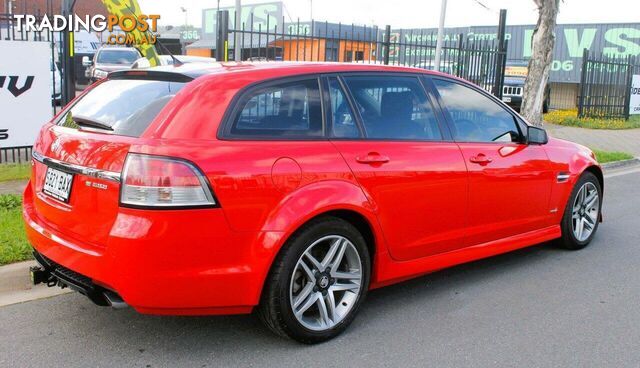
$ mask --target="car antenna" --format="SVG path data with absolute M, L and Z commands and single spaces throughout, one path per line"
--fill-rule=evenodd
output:
M 157 44 L 161 46 L 168 55 L 172 58 L 174 67 L 178 67 L 184 65 L 184 63 L 182 62 L 176 57 L 173 54 L 166 46 L 162 44 L 157 36 L 157 34 L 147 29 L 146 33 L 151 33 L 151 35 L 153 35 L 155 39 Z M 134 12 L 129 5 L 125 3 L 126 6 L 132 14 L 136 14 Z
M 177 57 L 176 58 L 173 54 L 166 46 L 161 43 L 157 36 L 157 35 L 152 32 L 148 31 L 153 34 L 156 39 L 156 44 L 157 42 L 172 59 L 173 61 L 173 65 L 177 67 L 181 66 L 185 63 L 181 62 Z

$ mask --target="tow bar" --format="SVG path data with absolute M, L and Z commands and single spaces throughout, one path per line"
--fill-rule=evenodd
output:
M 31 280 L 34 285 L 45 284 L 49 287 L 53 287 L 57 286 L 64 289 L 68 287 L 88 297 L 91 301 L 100 306 L 110 306 L 116 309 L 126 308 L 128 306 L 120 296 L 116 292 L 97 285 L 89 278 L 67 269 L 49 260 L 39 253 L 34 251 L 34 257 L 39 265 L 30 267 L 30 274 Z
M 37 285 L 42 283 L 46 283 L 50 287 L 56 286 L 57 280 L 50 273 L 40 266 L 31 266 L 30 269 L 30 274 L 31 280 L 33 285 Z

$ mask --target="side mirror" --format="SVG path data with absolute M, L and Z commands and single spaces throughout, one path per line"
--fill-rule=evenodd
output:
M 89 67 L 93 64 L 92 63 L 91 59 L 87 56 L 83 56 L 82 59 L 82 65 L 85 67 Z
M 527 140 L 528 144 L 536 144 L 543 145 L 548 143 L 548 137 L 547 132 L 543 129 L 538 127 L 532 126 L 528 126 L 527 133 Z

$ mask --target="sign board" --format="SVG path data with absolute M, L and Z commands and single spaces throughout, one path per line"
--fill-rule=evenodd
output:
M 526 66 L 512 65 L 506 65 L 504 75 L 508 77 L 527 77 L 528 73 L 528 67 Z
M 640 114 L 640 75 L 633 75 L 630 99 L 629 112 L 630 115 Z
M 550 75 L 550 82 L 571 83 L 579 84 L 583 51 L 586 47 L 592 55 L 604 54 L 616 58 L 625 58 L 631 56 L 640 57 L 640 23 L 622 23 L 618 24 L 560 24 L 556 26 L 555 31 L 556 38 Z M 515 25 L 506 27 L 506 38 L 508 42 L 507 61 L 527 60 L 531 57 L 532 47 L 532 36 L 536 25 Z M 471 42 L 494 42 L 497 38 L 497 26 L 472 26 L 470 27 L 457 27 L 445 28 L 444 39 L 446 45 L 457 45 L 460 34 Z M 438 31 L 435 27 L 427 29 L 399 29 L 393 30 L 399 42 L 408 43 L 420 43 L 431 42 L 435 44 Z M 405 58 L 412 58 L 412 55 L 406 55 L 402 52 L 396 57 L 401 61 Z M 407 53 L 412 53 L 412 47 L 401 50 Z
M 185 42 L 189 42 L 196 41 L 200 39 L 200 33 L 198 29 L 188 29 L 190 30 L 186 30 L 180 31 L 180 39 Z
M 265 32 L 268 30 L 272 33 L 282 21 L 283 7 L 282 2 L 270 2 L 272 3 L 249 4 L 243 4 L 241 7 L 241 23 L 237 29 L 242 29 L 243 25 L 245 30 L 251 30 Z M 203 10 L 202 31 L 202 39 L 215 39 L 217 11 L 217 8 Z M 219 10 L 229 10 L 229 27 L 235 30 L 235 7 L 223 7 Z
M 76 54 L 94 54 L 99 49 L 101 45 L 101 41 L 92 33 L 84 31 L 74 32 L 74 50 Z M 107 32 L 104 32 L 105 42 L 108 35 Z
M 52 92 L 51 53 L 50 42 L 20 41 L 0 41 L 0 55 L 4 55 L 0 70 L 0 147 L 6 147 L 29 146 L 33 144 L 41 126 L 52 118 L 51 98 Z

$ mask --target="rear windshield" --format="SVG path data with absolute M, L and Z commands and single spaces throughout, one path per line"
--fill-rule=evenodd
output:
M 104 64 L 130 65 L 137 60 L 140 56 L 138 52 L 134 50 L 103 50 L 98 53 L 97 63 Z
M 89 129 L 118 135 L 138 137 L 142 134 L 161 110 L 175 95 L 180 89 L 184 87 L 185 83 L 149 80 L 109 80 L 97 86 L 78 101 L 61 117 L 57 124 L 63 126 L 78 129 Z

